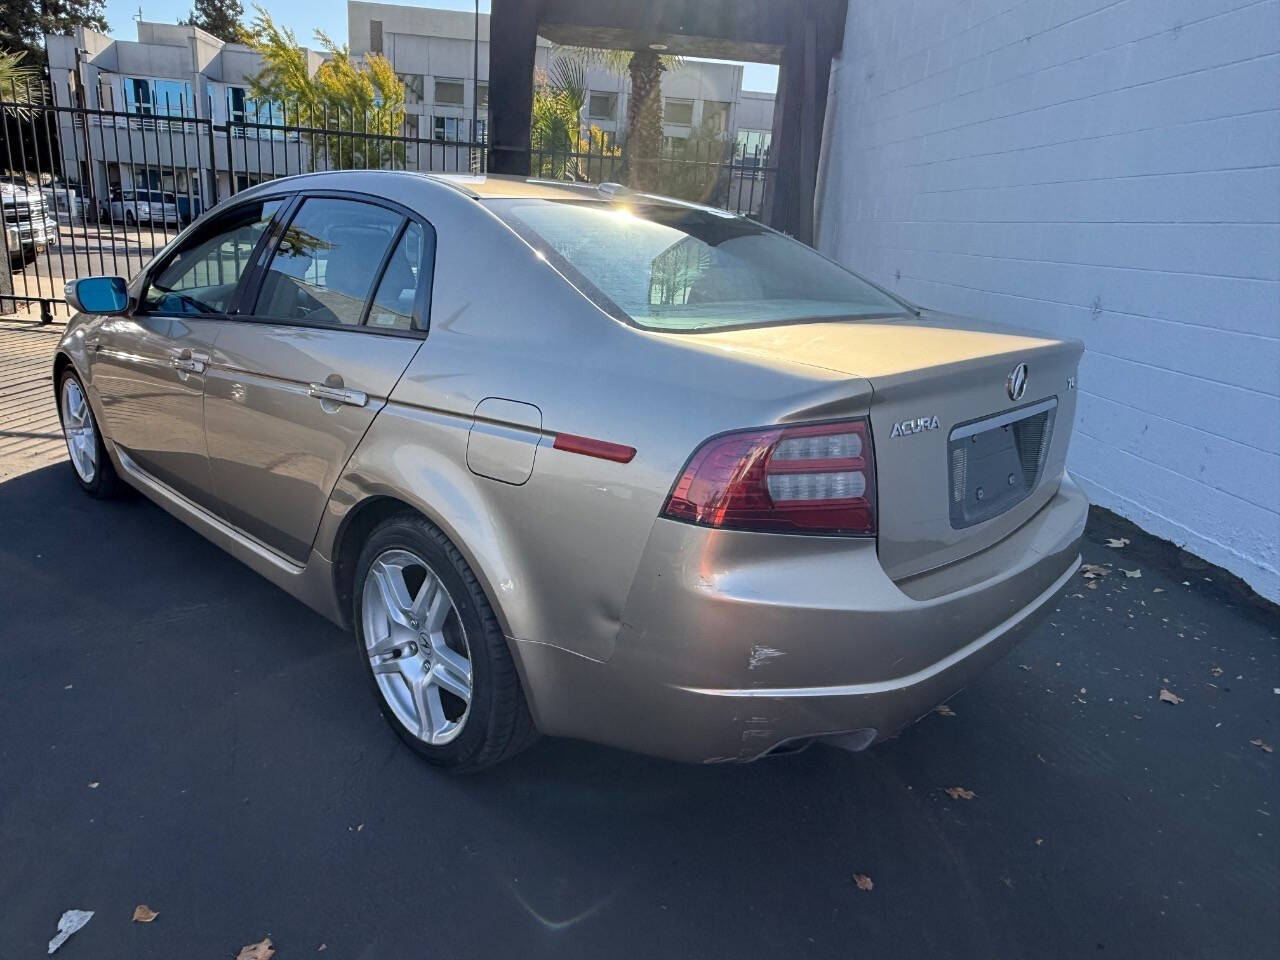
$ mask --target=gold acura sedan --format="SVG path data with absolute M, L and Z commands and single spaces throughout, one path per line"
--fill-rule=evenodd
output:
M 476 770 L 516 753 L 540 731 L 691 762 L 747 761 L 824 740 L 854 750 L 889 737 L 951 695 L 1027 630 L 1075 572 L 1088 502 L 1065 470 L 1081 344 L 987 326 L 914 307 L 753 220 L 616 187 L 362 171 L 286 177 L 242 192 L 199 218 L 134 278 L 90 277 L 68 283 L 67 300 L 78 310 L 58 348 L 53 373 L 71 464 L 83 489 L 101 497 L 131 486 L 309 606 L 354 632 L 361 661 L 391 726 L 430 762 Z

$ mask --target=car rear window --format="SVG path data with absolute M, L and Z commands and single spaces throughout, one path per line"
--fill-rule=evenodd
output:
M 678 332 L 837 319 L 867 319 L 903 315 L 908 308 L 886 293 L 801 244 L 751 220 L 703 208 L 670 203 L 526 199 L 491 200 L 488 205 L 581 290 L 608 312 L 645 328 Z

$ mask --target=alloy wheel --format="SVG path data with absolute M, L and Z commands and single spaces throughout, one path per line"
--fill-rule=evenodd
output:
M 97 472 L 98 441 L 91 411 L 78 381 L 73 377 L 68 377 L 63 384 L 61 394 L 61 407 L 63 431 L 72 464 L 80 478 L 85 484 L 92 484 Z
M 361 611 L 365 650 L 380 693 L 400 723 L 424 743 L 437 746 L 448 743 L 460 734 L 468 717 L 472 695 L 472 664 L 466 633 L 453 600 L 441 580 L 422 558 L 407 550 L 391 549 L 379 554 L 370 567 L 363 586 Z

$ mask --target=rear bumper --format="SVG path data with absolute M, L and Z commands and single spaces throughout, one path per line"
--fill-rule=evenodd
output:
M 874 541 L 720 532 L 669 521 L 656 523 L 620 623 L 614 655 L 606 662 L 592 661 L 545 644 L 516 643 L 536 722 L 545 733 L 588 739 L 677 760 L 704 762 L 751 760 L 790 743 L 816 737 L 845 735 L 855 747 L 888 738 L 967 684 L 976 673 L 1006 652 L 1038 622 L 1077 567 L 1088 503 L 1067 475 L 1053 499 L 1009 537 L 973 557 L 900 583 L 890 580 L 881 568 Z

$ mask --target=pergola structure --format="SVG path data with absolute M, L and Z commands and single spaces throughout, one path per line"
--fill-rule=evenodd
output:
M 492 0 L 489 77 L 492 112 L 489 125 L 490 171 L 527 175 L 530 168 L 530 130 L 536 37 L 541 36 L 557 44 L 629 50 L 662 49 L 668 54 L 772 63 L 781 65 L 773 123 L 770 165 L 777 168 L 766 191 L 764 220 L 806 242 L 813 240 L 813 205 L 831 62 L 841 48 L 848 0 Z

